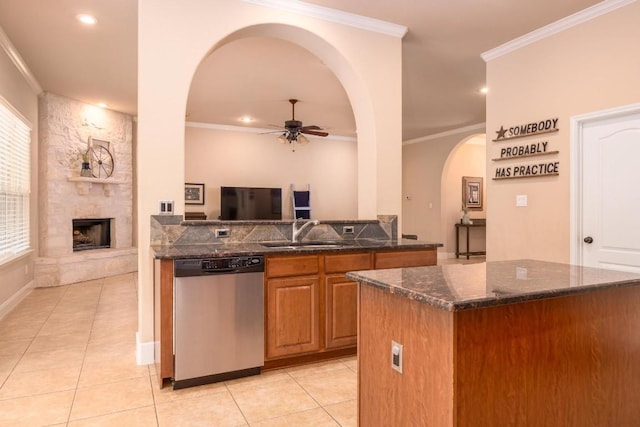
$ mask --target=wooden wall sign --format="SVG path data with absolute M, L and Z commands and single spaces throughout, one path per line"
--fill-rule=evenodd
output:
M 493 179 L 496 180 L 559 175 L 559 162 L 554 160 L 544 162 L 497 167 Z M 500 129 L 496 132 L 498 136 L 492 142 L 503 142 L 518 138 L 531 137 L 558 131 L 558 118 L 551 118 L 536 122 L 532 122 L 505 128 L 502 124 Z M 503 147 L 500 151 L 500 157 L 491 159 L 494 161 L 498 161 L 518 159 L 559 154 L 558 150 L 550 150 L 549 140 Z

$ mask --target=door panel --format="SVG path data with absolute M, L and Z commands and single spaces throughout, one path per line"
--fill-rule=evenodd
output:
M 319 280 L 317 276 L 305 278 L 268 279 L 267 284 L 268 293 L 267 298 L 268 321 L 267 328 L 267 358 L 274 358 L 299 354 L 316 351 L 320 349 L 319 332 Z
M 352 281 L 345 278 L 344 274 L 340 275 L 334 275 L 326 277 L 326 305 L 327 309 L 326 316 L 326 348 L 333 348 L 351 346 L 357 345 L 357 282 Z
M 640 209 L 640 169 L 638 159 L 640 159 L 640 112 L 632 115 L 628 115 L 586 123 L 583 128 L 582 227 L 583 233 L 582 240 L 590 236 L 593 240 L 592 244 L 582 242 L 582 264 L 588 266 L 640 272 L 640 231 L 635 223 Z

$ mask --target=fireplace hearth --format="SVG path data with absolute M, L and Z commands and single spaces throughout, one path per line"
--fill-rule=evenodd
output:
M 107 248 L 111 248 L 111 218 L 93 218 L 89 219 L 73 219 L 73 252 Z

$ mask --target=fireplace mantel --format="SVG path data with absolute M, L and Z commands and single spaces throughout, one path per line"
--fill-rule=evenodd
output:
M 102 185 L 104 193 L 107 197 L 111 196 L 112 191 L 111 184 L 123 184 L 126 182 L 108 178 L 103 178 L 83 177 L 75 176 L 73 177 L 67 177 L 68 181 L 75 182 L 77 186 L 78 194 L 83 195 L 87 195 L 91 189 L 94 183 Z

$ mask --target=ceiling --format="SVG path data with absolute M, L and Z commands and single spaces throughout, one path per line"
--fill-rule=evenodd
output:
M 485 64 L 479 54 L 597 3 L 593 0 L 569 0 L 560 2 L 552 0 L 394 0 L 306 0 L 310 3 L 408 26 L 408 32 L 403 41 L 403 140 L 410 140 L 485 122 L 485 99 L 479 92 L 485 81 Z M 0 25 L 44 90 L 90 103 L 106 102 L 111 109 L 135 115 L 137 107 L 137 0 L 0 0 Z M 186 114 L 189 121 L 226 125 L 243 126 L 238 119 L 248 115 L 255 120 L 244 127 L 269 128 L 291 118 L 290 98 L 301 99 L 296 108 L 296 119 L 325 128 L 332 134 L 350 136 L 356 133 L 353 115 L 347 96 L 337 80 L 321 61 L 299 46 L 273 39 L 250 38 L 235 41 L 218 49 L 205 59 L 194 77 Z M 79 13 L 91 13 L 98 18 L 97 26 L 89 28 L 79 25 L 74 17 Z

